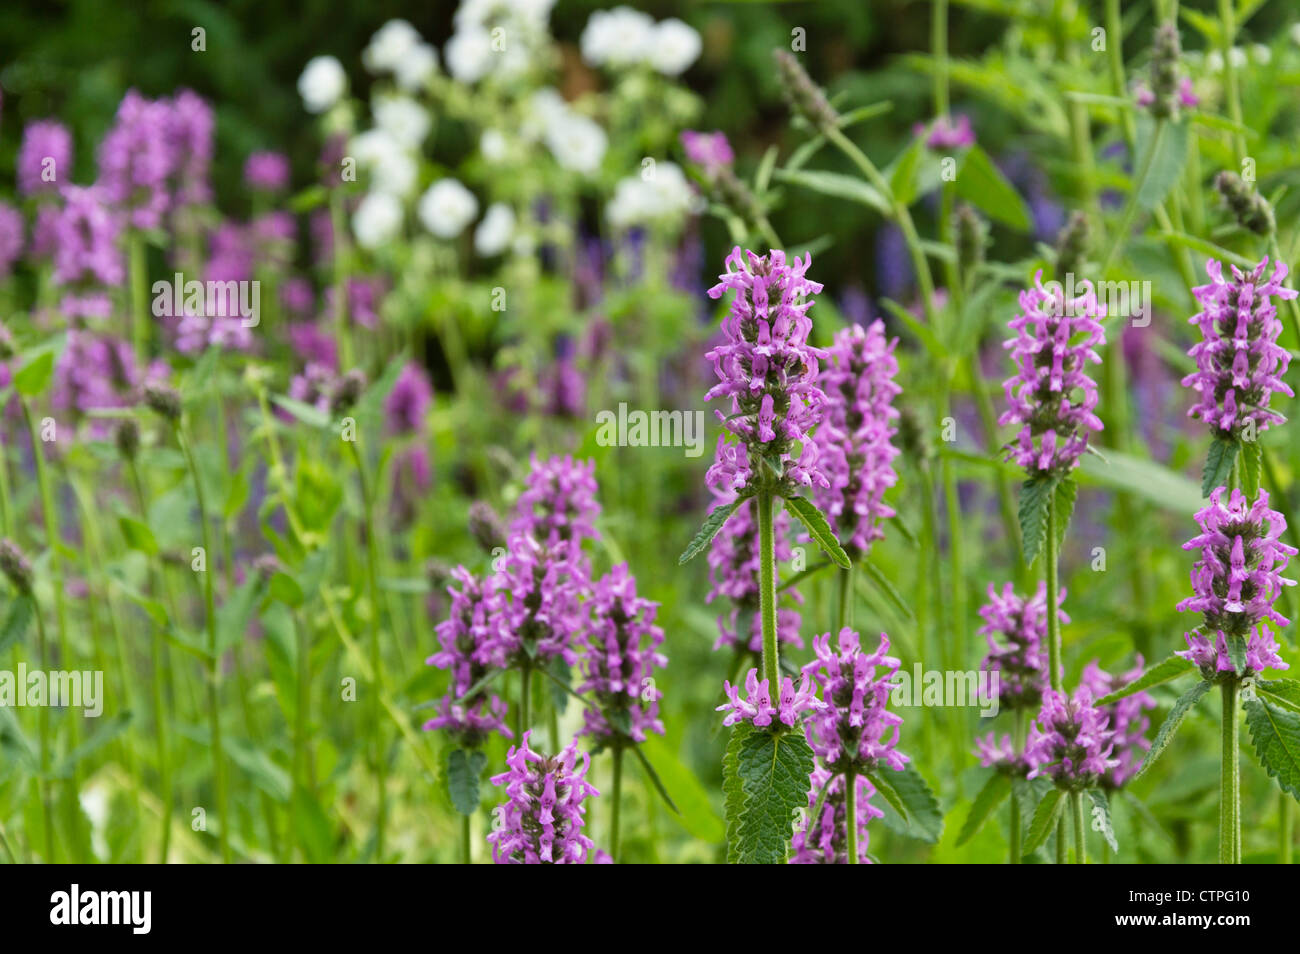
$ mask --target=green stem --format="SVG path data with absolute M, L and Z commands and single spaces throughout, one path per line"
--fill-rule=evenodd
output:
M 962 543 L 963 529 L 957 485 L 950 458 L 946 456 L 941 460 L 941 473 L 948 526 L 952 611 L 951 620 L 954 648 L 954 663 L 960 663 L 965 657 L 967 645 L 966 594 Z
M 220 713 L 220 671 L 216 624 L 216 614 L 212 567 L 207 564 L 214 556 L 211 544 L 208 514 L 203 486 L 191 446 L 182 424 L 178 420 L 175 424 L 176 437 L 185 458 L 195 490 L 204 553 L 203 588 L 205 623 L 207 642 L 206 651 L 208 713 L 217 804 L 219 845 L 223 862 L 228 863 L 232 860 L 229 841 L 230 817 L 228 811 L 228 794 L 223 752 Z
M 1158 118 L 1155 123 L 1150 144 L 1144 156 L 1132 189 L 1127 199 L 1110 244 L 1103 259 L 1099 277 L 1104 280 L 1110 266 L 1125 243 L 1137 213 L 1138 197 L 1150 173 L 1154 158 L 1159 149 L 1167 121 Z
M 769 690 L 774 699 L 780 690 L 780 673 L 776 621 L 776 593 L 775 550 L 773 526 L 773 513 L 774 501 L 770 491 L 761 491 L 753 501 L 757 507 L 760 538 L 760 606 L 762 628 L 762 674 L 768 681 Z
M 837 633 L 848 624 L 848 610 L 852 581 L 852 568 L 845 569 L 841 568 L 837 573 L 838 594 L 834 632 Z
M 347 261 L 347 224 L 344 213 L 342 192 L 335 188 L 330 194 L 329 202 L 333 241 L 333 280 L 336 340 L 341 368 L 345 370 L 352 366 L 352 353 L 349 316 Z
M 40 778 L 39 785 L 44 843 L 44 858 L 46 863 L 54 863 L 54 843 L 52 798 L 50 790 L 50 771 L 49 706 L 41 706 L 38 715 L 38 727 Z M 39 606 L 32 595 L 33 608 L 37 629 L 38 656 L 42 671 L 48 671 L 48 644 L 45 626 Z
M 1022 825 L 1020 805 L 1013 789 L 1011 799 L 1010 822 L 1010 864 L 1020 864 L 1022 856 Z M 1023 749 L 1026 727 L 1024 710 L 1018 707 L 1014 712 L 1013 741 L 1013 751 L 1018 755 Z
M 1223 864 L 1240 863 L 1240 790 L 1239 767 L 1238 683 L 1236 677 L 1230 677 L 1221 682 L 1222 707 L 1219 862 Z
M 467 815 L 461 815 L 461 837 L 462 845 L 461 860 L 464 865 L 472 864 L 471 816 Z
M 299 790 L 309 793 L 310 789 L 307 770 L 306 742 L 310 701 L 311 662 L 310 655 L 311 649 L 310 632 L 302 619 L 296 619 L 298 667 L 297 703 L 295 713 L 293 749 L 293 767 L 295 784 Z M 289 833 L 291 838 L 296 838 L 296 829 L 290 824 Z
M 1072 792 L 1070 796 L 1073 819 L 1073 826 L 1075 846 L 1075 864 L 1086 864 L 1086 832 L 1083 802 L 1083 794 L 1079 792 Z
M 151 310 L 147 301 L 147 273 L 146 250 L 142 236 L 138 231 L 132 230 L 128 242 L 128 264 L 131 295 L 131 326 L 137 364 L 141 367 L 145 367 L 148 361 L 150 318 Z
M 858 864 L 857 804 L 856 795 L 856 774 L 851 768 L 845 776 L 846 837 L 847 864 Z
M 532 672 L 530 666 L 525 666 L 520 669 L 520 692 L 519 705 L 516 715 L 516 737 L 518 744 L 522 744 L 523 735 L 530 727 L 529 706 Z
M 1230 120 L 1240 129 L 1242 123 L 1242 111 L 1240 91 L 1236 67 L 1233 62 L 1232 48 L 1236 38 L 1237 30 L 1233 0 L 1218 0 L 1218 10 L 1222 28 L 1220 32 L 1220 49 L 1223 60 L 1225 97 Z M 1246 153 L 1244 135 L 1235 129 L 1232 134 L 1232 141 L 1236 165 L 1240 168 L 1241 162 Z
M 610 847 L 610 857 L 616 864 L 619 859 L 622 779 L 623 757 L 623 748 L 622 744 L 616 744 L 612 750 L 613 765 Z
M 1059 692 L 1062 688 L 1062 647 L 1058 604 L 1059 594 L 1058 569 L 1057 516 L 1054 496 L 1048 503 L 1047 530 L 1045 544 L 1045 577 L 1049 647 L 1049 680 L 1052 689 Z

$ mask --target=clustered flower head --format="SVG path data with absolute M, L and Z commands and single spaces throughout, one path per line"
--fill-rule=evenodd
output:
M 886 339 L 883 322 L 876 320 L 866 329 L 856 324 L 837 332 L 821 382 L 827 401 L 824 418 L 814 437 L 819 462 L 830 486 L 814 491 L 814 501 L 828 516 L 840 542 L 852 558 L 867 552 L 874 541 L 883 537 L 879 522 L 893 516 L 895 511 L 883 502 L 884 493 L 898 481 L 892 462 L 899 452 L 891 441 L 897 432 L 894 422 L 899 415 L 892 402 L 901 389 L 893 380 L 899 367 L 893 353 L 898 341 Z
M 900 664 L 898 659 L 887 655 L 890 643 L 884 632 L 874 653 L 862 650 L 859 634 L 845 626 L 838 635 L 838 647 L 832 647 L 830 632 L 813 639 L 817 659 L 803 667 L 804 678 L 815 677 L 825 704 L 807 721 L 807 739 L 821 765 L 838 774 L 853 771 L 860 774 L 872 771 L 882 764 L 900 772 L 910 759 L 896 749 L 902 717 L 887 709 L 892 680 Z M 884 672 L 877 676 L 877 667 L 883 668 Z
M 847 844 L 846 775 L 833 775 L 829 770 L 818 767 L 811 774 L 808 807 L 809 816 L 814 809 L 822 786 L 829 785 L 819 819 L 809 818 L 806 824 L 797 828 L 791 844 L 792 852 L 789 864 L 847 864 Z M 875 794 L 875 788 L 866 776 L 858 775 L 855 780 L 856 787 L 857 851 L 859 864 L 872 864 L 868 851 L 868 825 L 873 818 L 883 817 L 884 812 L 870 803 L 869 799 Z
M 579 692 L 592 692 L 599 709 L 584 707 L 584 726 L 580 734 L 588 734 L 603 743 L 613 742 L 625 735 L 637 743 L 645 741 L 647 732 L 665 733 L 658 715 L 658 700 L 663 693 L 654 686 L 653 671 L 667 665 L 667 658 L 657 650 L 664 640 L 663 630 L 654 622 L 658 604 L 637 596 L 635 580 L 624 563 L 616 566 L 595 584 L 591 600 L 591 620 L 580 638 L 585 650 L 581 665 L 584 680 L 578 687 Z
M 575 547 L 585 539 L 597 537 L 594 521 L 599 516 L 600 508 L 596 498 L 595 460 L 576 461 L 570 456 L 550 458 L 542 462 L 534 453 L 525 489 L 518 499 L 515 519 L 511 527 L 512 534 L 528 534 L 547 546 L 571 540 Z
M 1209 504 L 1194 516 L 1202 531 L 1185 545 L 1183 549 L 1201 551 L 1190 576 L 1195 595 L 1178 603 L 1178 610 L 1204 614 L 1204 626 L 1184 635 L 1189 648 L 1178 653 L 1201 667 L 1208 675 L 1235 670 L 1229 654 L 1229 640 L 1239 638 L 1246 642 L 1245 664 L 1249 671 L 1289 668 L 1277 653 L 1277 642 L 1265 624 L 1266 620 L 1282 628 L 1290 623 L 1273 608 L 1283 586 L 1295 584 L 1281 575 L 1296 550 L 1280 540 L 1287 524 L 1281 514 L 1268 508 L 1269 494 L 1261 489 L 1253 504 L 1236 488 L 1224 503 L 1225 487 L 1212 491 Z
M 705 355 L 712 361 L 719 382 L 706 395 L 706 401 L 720 396 L 732 399 L 729 416 L 716 411 L 725 429 L 740 439 L 749 454 L 719 452 L 719 459 L 710 469 L 707 480 L 714 487 L 740 490 L 755 482 L 770 485 L 772 479 L 786 486 L 829 486 L 818 464 L 817 450 L 808 433 L 820 422 L 825 398 L 816 381 L 825 352 L 809 344 L 812 322 L 806 313 L 823 286 L 806 278 L 811 256 L 787 262 L 784 251 L 774 250 L 764 257 L 736 246 L 726 260 L 727 270 L 708 294 L 716 300 L 729 290 L 736 293 L 722 325 L 725 341 Z M 769 464 L 776 477 L 762 473 Z M 797 459 L 792 455 L 798 443 L 802 448 Z
M 22 594 L 30 594 L 33 586 L 33 571 L 29 560 L 20 548 L 10 539 L 6 538 L 0 541 L 0 571 L 10 582 L 12 586 Z
M 1205 266 L 1211 283 L 1192 289 L 1202 308 L 1190 321 L 1199 326 L 1203 338 L 1188 351 L 1198 369 L 1183 379 L 1183 385 L 1191 387 L 1200 397 L 1188 414 L 1205 422 L 1217 438 L 1239 440 L 1248 427 L 1260 432 L 1287 419 L 1268 407 L 1273 393 L 1295 396 L 1282 378 L 1290 363 L 1290 353 L 1277 344 L 1282 327 L 1272 298 L 1293 299 L 1298 293 L 1281 285 L 1289 272 L 1285 263 L 1277 262 L 1269 279 L 1262 277 L 1269 260 L 1266 256 L 1249 274 L 1231 265 L 1232 281 L 1224 281 L 1221 263 L 1211 258 Z
M 762 628 L 759 581 L 760 559 L 760 535 L 752 503 L 746 499 L 728 519 L 725 532 L 713 537 L 708 555 L 710 590 L 705 600 L 710 603 L 723 596 L 731 601 L 730 611 L 718 617 L 719 635 L 713 646 L 714 650 L 726 647 L 760 654 L 762 646 Z M 803 648 L 800 632 L 802 617 L 796 606 L 802 604 L 803 596 L 792 587 L 778 595 L 786 605 L 777 605 L 776 615 L 778 644 Z M 776 513 L 773 523 L 774 558 L 778 563 L 790 560 L 793 555 L 789 536 L 791 524 L 788 513 L 783 509 Z M 733 493 L 714 490 L 720 506 L 735 498 Z M 742 638 L 742 630 L 748 630 L 748 636 Z
M 734 152 L 724 133 L 717 131 L 708 133 L 691 130 L 685 130 L 680 137 L 686 157 L 698 170 L 705 182 L 726 206 L 750 222 L 758 222 L 763 215 L 763 209 L 752 191 L 734 172 Z
M 1102 775 L 1101 784 L 1108 789 L 1119 789 L 1135 775 L 1151 742 L 1144 737 L 1151 723 L 1144 712 L 1156 707 L 1156 700 L 1147 692 L 1137 692 L 1101 708 L 1107 716 L 1113 739 L 1115 764 Z M 1103 671 L 1094 659 L 1084 670 L 1080 682 L 1097 700 L 1137 679 L 1143 673 L 1144 659 L 1139 653 L 1134 668 L 1126 673 L 1114 676 Z
M 71 135 L 64 125 L 54 120 L 39 120 L 25 126 L 16 164 L 19 195 L 28 196 L 57 192 L 60 184 L 66 181 L 71 173 L 73 145 Z
M 1229 170 L 1223 170 L 1215 178 L 1214 183 L 1216 188 L 1233 214 L 1239 225 L 1261 236 L 1268 236 L 1276 229 L 1276 222 L 1271 204 L 1254 188 L 1248 184 L 1237 174 Z
M 1044 776 L 1051 779 L 1058 787 L 1071 791 L 1081 791 L 1095 786 L 1105 774 L 1117 765 L 1112 756 L 1114 737 L 1107 714 L 1093 705 L 1092 693 L 1082 686 L 1071 699 L 1059 690 L 1049 690 L 1044 694 L 1043 705 L 1036 721 L 1031 725 L 1024 757 L 1030 766 L 1029 779 Z
M 1139 104 L 1149 107 L 1152 116 L 1161 119 L 1177 119 L 1179 103 L 1179 83 L 1178 70 L 1181 53 L 1180 37 L 1175 23 L 1163 23 L 1156 29 L 1151 57 L 1151 90 L 1139 94 Z
M 1107 314 L 1090 282 L 1083 282 L 1086 291 L 1074 299 L 1066 300 L 1058 285 L 1050 292 L 1042 286 L 1040 270 L 1035 276 L 1035 285 L 1020 294 L 1021 312 L 1007 324 L 1017 335 L 1003 345 L 1010 350 L 1018 372 L 1003 383 L 1009 407 L 999 419 L 999 425 L 1016 424 L 1022 426 L 1016 441 L 1008 445 L 1009 454 L 1033 476 L 1062 475 L 1073 469 L 1086 449 L 1090 433 L 1100 431 L 1104 425 L 1094 412 L 1098 399 L 1096 384 L 1086 373 L 1087 363 L 1101 363 L 1096 348 L 1104 343 L 1104 332 L 1098 320 Z
M 1010 734 L 1004 733 L 1000 738 L 991 731 L 986 737 L 976 737 L 976 754 L 982 766 L 993 768 L 999 771 L 1022 777 L 1029 771 L 1029 766 L 1023 753 L 1018 752 Z
M 547 757 L 532 750 L 529 745 L 531 732 L 525 732 L 520 746 L 510 748 L 506 759 L 508 770 L 491 778 L 493 785 L 505 786 L 507 801 L 494 810 L 501 826 L 486 836 L 493 847 L 493 859 L 496 864 L 584 864 L 595 844 L 583 833 L 585 808 L 584 799 L 600 794 L 586 779 L 591 757 L 583 752 L 579 765 L 575 739 L 557 756 Z
M 967 115 L 960 115 L 955 122 L 947 116 L 940 117 L 929 126 L 922 124 L 916 124 L 913 129 L 913 136 L 924 136 L 927 147 L 934 150 L 952 150 L 971 147 L 977 142 L 970 119 Z
M 817 711 L 826 705 L 817 698 L 806 671 L 797 687 L 788 675 L 782 680 L 778 699 L 773 703 L 767 677 L 759 681 L 757 669 L 750 668 L 745 683 L 746 698 L 740 698 L 739 688 L 724 680 L 724 689 L 729 701 L 717 707 L 717 711 L 725 711 L 724 726 L 731 726 L 743 721 L 751 722 L 756 728 L 764 728 L 772 725 L 774 718 L 787 727 L 795 727 L 802 713 Z
M 1036 709 L 1050 683 L 1048 654 L 1045 645 L 1048 629 L 1046 586 L 1040 581 L 1036 595 L 1027 599 L 1015 594 L 1012 582 L 1007 582 L 1000 594 L 991 583 L 988 589 L 988 601 L 979 611 L 984 623 L 977 633 L 986 637 L 989 651 L 981 665 L 981 670 L 998 673 L 1000 706 L 1015 709 Z M 1062 589 L 1058 598 L 1058 617 L 1062 624 L 1069 624 L 1069 617 L 1060 608 L 1066 592 Z
M 133 89 L 127 92 L 120 104 L 113 126 L 100 143 L 98 155 L 100 183 L 109 201 L 125 213 L 131 226 L 144 229 L 160 227 L 172 201 L 168 186 L 178 160 L 176 145 L 169 135 L 173 120 L 171 108 L 165 100 L 149 100 Z
M 461 565 L 450 571 L 459 588 L 447 586 L 451 601 L 449 617 L 434 629 L 440 644 L 440 651 L 429 657 L 426 663 L 451 672 L 450 692 L 439 702 L 439 714 L 424 724 L 426 730 L 447 729 L 462 746 L 476 747 L 494 730 L 508 737 L 513 737 L 505 722 L 506 705 L 498 696 L 481 691 L 470 698 L 461 698 L 491 671 L 494 603 L 491 590 Z
M 501 567 L 492 582 L 495 593 L 491 616 L 494 622 L 484 654 L 498 669 L 543 666 L 557 657 L 572 665 L 576 660 L 573 648 L 574 637 L 584 625 L 584 612 L 579 598 L 582 588 L 582 577 L 576 573 L 576 542 L 560 541 L 546 547 L 527 534 L 513 534 Z

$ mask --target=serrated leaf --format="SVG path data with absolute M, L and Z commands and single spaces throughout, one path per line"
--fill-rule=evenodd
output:
M 813 539 L 834 563 L 843 569 L 848 569 L 851 565 L 850 559 L 841 546 L 824 514 L 810 501 L 804 497 L 793 496 L 786 499 L 786 505 L 799 520 Z
M 679 558 L 678 564 L 683 565 L 691 560 L 707 547 L 722 528 L 726 521 L 746 498 L 741 498 L 729 503 L 719 505 L 713 509 L 686 549 Z
M 1048 476 L 1040 476 L 1026 480 L 1022 485 L 1019 497 L 1019 519 L 1024 550 L 1025 565 L 1032 565 L 1042 550 L 1046 537 L 1049 507 L 1054 496 L 1059 478 Z
M 943 825 L 943 816 L 938 802 L 929 786 L 913 765 L 909 764 L 902 771 L 878 770 L 869 773 L 870 779 L 897 817 L 892 818 L 888 812 L 882 822 L 903 834 L 931 843 L 937 842 L 942 835 Z
M 1226 645 L 1229 658 L 1237 674 L 1245 674 L 1247 670 L 1247 652 L 1248 646 L 1246 637 L 1240 634 L 1229 634 L 1226 639 Z
M 91 736 L 60 760 L 52 773 L 52 777 L 65 778 L 70 776 L 75 766 L 124 732 L 131 723 L 132 713 L 128 711 L 113 716 L 99 723 Z
M 1077 495 L 1077 485 L 1073 479 L 1067 476 L 1059 480 L 1055 489 L 1056 527 L 1057 543 L 1058 547 L 1062 546 L 1075 504 Z
M 1002 772 L 994 772 L 976 796 L 956 841 L 956 846 L 961 846 L 971 839 L 980 829 L 988 818 L 1005 799 L 1011 794 L 1012 780 L 1010 776 Z
M 1257 754 L 1266 772 L 1275 779 L 1283 790 L 1300 800 L 1300 714 L 1285 710 L 1260 697 L 1245 703 L 1247 725 Z
M 733 734 L 724 763 L 724 789 L 727 793 L 729 855 L 738 863 L 779 864 L 786 861 L 792 837 L 795 808 L 806 805 L 809 778 L 814 766 L 813 753 L 801 732 L 772 733 L 742 723 Z
M 1266 695 L 1267 701 L 1300 714 L 1300 681 L 1283 679 L 1281 680 L 1257 680 L 1254 685 L 1255 693 Z
M 713 807 L 708 791 L 681 757 L 659 735 L 649 734 L 646 740 L 639 748 L 643 750 L 647 761 L 654 765 L 663 785 L 673 791 L 680 811 L 674 817 L 692 837 L 711 844 L 722 842 L 726 836 L 725 826 Z
M 861 560 L 856 566 L 861 567 L 865 573 L 898 611 L 908 620 L 914 619 L 914 615 L 896 586 L 884 575 L 882 571 L 868 560 Z
M 1113 852 L 1118 852 L 1119 846 L 1114 830 L 1110 812 L 1109 802 L 1104 793 L 1094 789 L 1087 793 L 1092 802 L 1091 819 L 1091 829 L 1101 834 Z
M 1150 748 L 1134 778 L 1140 777 L 1159 757 L 1172 739 L 1181 723 L 1191 709 L 1213 685 L 1207 681 L 1202 681 L 1190 689 L 1179 698 L 1158 730 Z
M 1036 807 L 1023 848 L 1023 853 L 1027 855 L 1038 849 L 1047 839 L 1055 828 L 1064 804 L 1063 791 L 1053 787 L 1043 797 Z
M 1209 497 L 1213 490 L 1229 484 L 1234 462 L 1240 446 L 1238 442 L 1215 437 L 1211 444 L 1203 471 L 1201 492 L 1203 497 Z
M 1097 700 L 1095 706 L 1108 706 L 1121 699 L 1146 689 L 1172 680 L 1197 668 L 1196 664 L 1186 658 L 1171 654 L 1168 658 L 1147 668 L 1139 677 L 1123 687 Z
M 445 771 L 446 786 L 453 806 L 461 815 L 471 816 L 477 811 L 480 801 L 480 777 L 487 760 L 486 753 L 479 750 L 454 749 L 447 752 Z
M 1254 500 L 1258 495 L 1261 484 L 1262 474 L 1262 446 L 1258 440 L 1252 441 L 1243 441 L 1241 447 L 1241 482 L 1243 494 L 1250 500 Z

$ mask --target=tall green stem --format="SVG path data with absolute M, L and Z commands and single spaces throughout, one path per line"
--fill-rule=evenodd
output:
M 1049 502 L 1048 508 L 1045 546 L 1045 582 L 1047 602 L 1047 614 L 1050 670 L 1049 677 L 1051 688 L 1059 692 L 1062 688 L 1062 650 L 1058 603 L 1059 597 L 1058 566 L 1057 516 L 1054 496 Z
M 760 607 L 762 626 L 762 671 L 774 699 L 780 690 L 780 673 L 776 621 L 776 594 L 775 549 L 773 527 L 773 497 L 770 491 L 762 491 L 753 499 L 758 511 L 760 541 Z
M 1020 864 L 1022 855 L 1022 825 L 1020 805 L 1014 789 L 1010 801 L 1010 837 L 1009 864 Z M 1013 750 L 1018 756 L 1021 752 L 1024 745 L 1026 728 L 1024 710 L 1017 707 L 1014 711 L 1013 740 Z
M 1239 757 L 1238 682 L 1235 677 L 1230 677 L 1221 682 L 1222 709 L 1219 862 L 1223 864 L 1239 863 L 1241 854 Z
M 132 229 L 128 243 L 128 262 L 131 297 L 131 328 L 137 364 L 141 367 L 146 367 L 148 360 L 150 317 L 151 312 L 147 300 L 147 273 L 146 250 L 143 238 L 138 231 Z
M 856 774 L 851 768 L 845 776 L 846 837 L 847 864 L 858 864 L 858 848 L 856 784 Z
M 1083 794 L 1079 792 L 1071 792 L 1070 798 L 1073 820 L 1073 826 L 1075 845 L 1075 864 L 1086 864 L 1086 831 L 1083 804 Z
M 621 805 L 623 754 L 623 745 L 615 744 L 612 751 L 613 766 L 610 846 L 610 856 L 615 863 L 619 860 Z

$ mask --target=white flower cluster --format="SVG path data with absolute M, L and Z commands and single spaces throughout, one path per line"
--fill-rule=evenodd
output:
M 347 77 L 342 65 L 335 57 L 327 55 L 313 57 L 306 65 L 298 81 L 298 89 L 307 111 L 316 114 L 324 113 L 334 106 L 347 90 Z
M 398 87 L 406 92 L 416 92 L 422 89 L 438 69 L 438 57 L 436 49 L 425 41 L 408 21 L 401 19 L 387 21 L 375 34 L 362 54 L 363 65 L 374 75 L 392 74 Z
M 606 216 L 611 226 L 617 229 L 625 229 L 636 226 L 663 225 L 676 225 L 697 205 L 697 197 L 680 167 L 670 161 L 657 163 L 640 175 L 624 178 L 618 182 L 613 196 L 606 206 Z
M 517 76 L 525 72 L 534 61 L 539 48 L 549 40 L 548 21 L 555 0 L 463 0 L 454 16 L 454 33 L 444 46 L 444 58 L 448 72 L 460 82 L 473 85 L 492 73 L 502 77 Z
M 582 58 L 590 65 L 617 69 L 645 65 L 667 76 L 678 76 L 691 66 L 701 54 L 702 42 L 698 32 L 679 19 L 671 18 L 656 23 L 652 16 L 626 6 L 620 6 L 611 10 L 594 12 L 589 19 L 580 38 Z
M 536 91 L 528 102 L 526 119 L 521 126 L 521 133 L 527 140 L 544 142 L 558 164 L 566 170 L 589 176 L 598 172 L 608 146 L 608 136 L 597 122 L 573 110 L 556 89 L 547 87 Z M 496 146 L 495 142 L 481 144 L 490 148 Z M 485 157 L 492 161 L 492 157 L 485 152 Z

